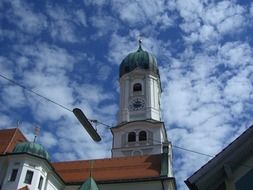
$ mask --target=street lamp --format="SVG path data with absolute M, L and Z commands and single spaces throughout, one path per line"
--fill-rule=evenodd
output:
M 101 141 L 101 138 L 97 132 L 93 127 L 87 118 L 84 114 L 81 109 L 77 108 L 74 108 L 73 111 L 74 114 L 79 121 L 86 130 L 93 140 L 97 142 Z

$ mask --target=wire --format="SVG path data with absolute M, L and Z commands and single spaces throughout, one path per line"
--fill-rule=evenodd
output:
M 172 147 L 186 151 L 197 154 L 209 157 L 212 157 L 213 159 L 214 156 L 207 154 L 192 150 L 184 148 L 174 145 L 172 145 Z
M 0 77 L 1 77 L 6 80 L 20 87 L 25 90 L 38 96 L 58 106 L 64 109 L 73 113 L 74 112 L 65 106 L 40 94 L 32 90 L 17 82 L 8 78 L 5 76 L 1 74 L 0 73 Z M 213 157 L 215 157 L 207 154 L 192 150 L 181 147 L 174 145 L 172 145 L 172 147 L 186 151 L 197 154 L 204 156 Z M 90 120 L 90 122 L 95 123 L 97 123 L 105 126 L 110 128 L 112 127 L 104 123 L 97 120 Z M 151 139 L 154 141 L 156 141 L 160 143 L 161 142 L 155 139 Z M 126 131 L 124 132 L 129 132 L 127 131 Z
M 109 126 L 109 125 L 104 123 L 97 120 L 93 120 L 95 119 L 91 120 L 93 119 L 88 120 L 92 123 L 96 124 L 100 124 L 110 128 L 113 126 Z
M 200 155 L 209 157 L 213 158 L 214 156 L 204 153 L 199 152 L 194 150 L 187 149 L 182 147 L 171 144 L 172 148 L 176 148 L 181 150 L 193 153 Z M 158 140 L 153 138 L 149 138 L 155 142 L 159 143 L 160 145 L 161 143 L 162 142 Z M 130 132 L 124 129 L 121 130 L 127 133 L 128 133 Z M 155 145 L 159 145 L 157 144 L 152 144 Z M 100 123 L 104 125 L 106 124 Z M 106 126 L 108 126 L 107 124 Z
M 25 90 L 38 96 L 45 99 L 46 100 L 66 110 L 72 112 L 72 110 L 71 110 L 65 106 L 50 99 L 34 91 L 15 81 L 10 79 L 5 76 L 4 77 L 1 73 L 0 76 L 1 77 L 6 80 L 20 87 Z

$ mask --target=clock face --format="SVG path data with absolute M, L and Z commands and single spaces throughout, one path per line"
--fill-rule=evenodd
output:
M 141 98 L 135 98 L 131 100 L 129 105 L 129 109 L 132 111 L 136 111 L 143 110 L 145 107 L 145 100 Z

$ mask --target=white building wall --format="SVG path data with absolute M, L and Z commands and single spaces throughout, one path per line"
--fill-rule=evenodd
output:
M 136 69 L 136 70 L 124 75 L 120 79 L 120 102 L 118 123 L 127 122 L 137 120 L 153 119 L 159 121 L 161 120 L 160 105 L 160 96 L 161 92 L 160 85 L 160 80 L 158 76 L 154 76 L 148 71 L 140 69 Z M 129 110 L 129 102 L 135 97 L 142 97 L 145 101 L 145 110 L 137 111 L 133 111 Z M 142 86 L 142 92 L 133 94 L 133 85 L 136 83 L 140 83 Z
M 18 158 L 11 158 L 6 156 L 5 159 L 6 159 L 5 162 L 7 169 L 2 187 L 2 190 L 18 189 L 19 187 L 20 178 L 22 178 L 23 168 L 24 161 L 22 159 Z M 18 169 L 18 172 L 15 181 L 10 181 L 11 174 L 13 170 L 14 169 Z
M 165 131 L 163 125 L 164 124 L 160 122 L 154 123 L 146 121 L 137 121 L 133 122 L 130 122 L 124 125 L 117 128 L 112 129 L 113 133 L 113 137 L 112 157 L 133 156 L 135 151 L 138 151 L 143 155 L 159 154 L 163 152 L 162 147 L 163 147 L 163 143 L 167 141 Z M 138 135 L 140 131 L 146 131 L 147 135 L 147 140 L 145 141 L 139 141 L 138 139 Z M 128 142 L 128 133 L 130 133 L 131 132 L 135 132 L 137 136 L 136 137 L 136 142 Z
M 25 154 L 20 154 L 22 155 L 11 155 L 3 157 L 4 161 L 2 160 L 0 164 L 3 162 L 7 169 L 6 172 L 4 176 L 4 180 L 2 186 L 2 190 L 14 190 L 27 186 L 31 189 L 34 190 L 38 190 L 39 180 L 42 175 L 43 179 L 42 190 L 59 190 L 63 189 L 64 185 L 60 180 L 59 178 L 55 177 L 55 175 L 52 169 L 44 159 L 39 158 Z M 33 176 L 31 184 L 26 184 L 25 181 L 25 177 L 28 170 L 32 171 L 33 172 Z M 10 177 L 13 169 L 18 169 L 18 173 L 15 181 L 10 181 Z M 2 170 L 0 170 L 1 172 L 0 173 L 2 174 Z
M 46 181 L 46 186 L 45 190 L 62 190 L 66 187 L 65 186 L 59 179 L 56 175 L 55 176 L 53 171 L 51 171 L 48 173 L 48 177 Z

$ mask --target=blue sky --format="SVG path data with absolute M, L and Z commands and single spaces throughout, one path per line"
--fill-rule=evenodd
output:
M 18 82 L 30 89 L 55 101 L 70 109 L 77 107 L 81 108 L 90 119 L 95 119 L 112 126 L 117 123 L 117 113 L 119 100 L 118 67 L 124 57 L 129 53 L 137 50 L 138 46 L 137 42 L 140 35 L 143 42 L 143 48 L 156 56 L 160 70 L 163 90 L 162 99 L 163 119 L 166 125 L 168 136 L 174 145 L 211 155 L 215 155 L 232 141 L 252 124 L 253 90 L 253 22 L 253 3 L 249 0 L 214 1 L 202 0 L 161 0 L 149 1 L 143 0 L 133 1 L 114 0 L 52 1 L 14 1 L 1 0 L 0 5 L 0 74 Z M 72 113 L 29 93 L 5 80 L 0 77 L 0 128 L 16 127 L 18 120 L 22 121 L 20 128 L 31 141 L 33 137 L 33 127 L 39 126 L 41 131 L 38 141 L 45 146 L 50 153 L 52 160 L 92 159 L 110 157 L 112 135 L 107 127 L 101 125 L 95 126 L 103 139 L 100 143 L 94 143 L 86 133 Z M 182 182 L 211 158 L 178 149 L 173 149 L 174 157 L 174 169 L 179 190 L 187 189 Z

